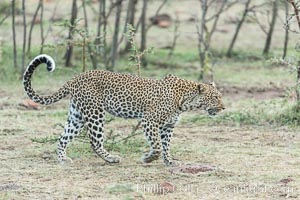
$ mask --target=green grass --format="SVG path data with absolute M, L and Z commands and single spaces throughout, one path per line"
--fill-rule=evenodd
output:
M 193 113 L 192 115 L 188 115 L 183 119 L 182 123 L 186 123 L 199 124 L 203 125 L 206 124 L 216 125 L 221 124 L 229 126 L 271 126 L 275 127 L 284 126 L 288 126 L 296 128 L 300 125 L 300 113 L 297 109 L 296 103 L 291 103 L 290 101 L 282 100 L 266 100 L 264 101 L 260 101 L 259 103 L 251 101 L 246 101 L 237 106 L 235 109 L 231 109 L 218 115 L 214 117 L 211 117 L 206 114 L 199 114 Z
M 133 192 L 134 190 L 132 189 L 132 185 L 124 184 L 117 184 L 113 186 L 112 186 L 107 189 L 110 194 L 114 194 L 123 193 Z
M 143 135 L 141 131 L 139 131 L 138 134 L 140 136 L 134 136 L 133 138 L 125 139 L 124 140 L 124 136 L 119 135 L 115 134 L 112 134 L 112 137 L 107 140 L 105 145 L 108 150 L 119 152 L 122 154 L 126 155 L 134 153 L 140 153 L 144 151 L 148 146 L 147 142 L 145 140 Z
M 227 48 L 236 25 L 222 24 L 221 28 L 229 32 L 216 32 L 212 45 L 212 60 L 214 64 L 214 79 L 218 87 L 224 89 L 223 97 L 226 109 L 214 118 L 208 117 L 207 113 L 195 111 L 183 114 L 180 123 L 175 127 L 171 151 L 173 157 L 183 164 L 194 164 L 215 166 L 216 170 L 206 173 L 200 173 L 196 175 L 170 172 L 170 168 L 165 167 L 161 159 L 149 164 L 142 164 L 140 158 L 149 148 L 141 129 L 137 130 L 137 135 L 127 139 L 137 122 L 133 120 L 123 120 L 106 114 L 105 133 L 105 147 L 110 153 L 121 156 L 121 163 L 112 165 L 97 157 L 91 148 L 85 131 L 68 146 L 67 154 L 74 162 L 58 165 L 56 156 L 57 140 L 63 131 L 63 126 L 67 119 L 68 99 L 64 99 L 56 104 L 48 106 L 40 106 L 40 110 L 28 110 L 18 105 L 28 98 L 23 90 L 20 68 L 14 70 L 13 63 L 11 41 L 4 41 L 2 60 L 0 62 L 0 116 L 1 164 L 0 187 L 8 185 L 16 185 L 21 188 L 0 190 L 0 199 L 60 199 L 65 198 L 78 199 L 82 198 L 101 199 L 197 199 L 206 197 L 208 199 L 284 199 L 289 197 L 297 200 L 300 196 L 299 170 L 300 140 L 299 136 L 300 115 L 296 110 L 294 98 L 295 73 L 288 68 L 268 61 L 271 57 L 280 58 L 282 51 L 282 25 L 278 22 L 272 44 L 272 51 L 268 57 L 261 56 L 265 36 L 255 24 L 245 24 L 243 34 L 240 34 L 231 59 L 225 58 Z M 181 78 L 197 81 L 200 69 L 197 45 L 197 36 L 194 23 L 189 23 L 182 17 L 181 35 L 172 58 L 168 58 L 168 50 L 155 48 L 153 55 L 146 56 L 150 64 L 141 70 L 141 76 L 159 79 L 168 74 L 174 74 Z M 81 47 L 74 48 L 73 68 L 65 68 L 63 57 L 66 49 L 61 47 L 53 48 L 46 47 L 44 52 L 55 58 L 57 69 L 52 73 L 48 73 L 43 65 L 38 68 L 33 77 L 33 86 L 41 95 L 51 94 L 67 81 L 82 71 Z M 153 27 L 148 33 L 148 46 L 164 46 L 170 44 L 172 28 L 164 29 Z M 164 182 L 170 182 L 178 189 L 173 193 L 162 195 L 151 192 L 135 191 L 138 185 L 154 186 Z M 131 66 L 125 55 L 117 61 L 115 71 L 136 74 L 136 69 Z M 276 190 L 263 192 L 234 192 L 233 188 L 242 187 L 246 185 L 268 186 Z M 64 40 L 63 36 L 67 31 L 61 32 L 62 28 L 55 26 L 46 41 L 53 42 L 53 37 Z M 286 97 L 267 95 L 262 100 L 258 97 L 267 92 L 256 92 L 267 88 L 286 93 Z M 39 33 L 30 55 L 26 55 L 26 65 L 39 53 Z M 298 57 L 293 47 L 298 37 L 291 34 L 288 55 Z M 4 32 L 9 33 L 11 28 L 11 20 L 7 20 L 2 26 Z M 65 12 L 66 3 L 70 6 L 68 2 L 64 2 L 64 6 L 58 6 L 58 16 Z M 33 5 L 27 7 L 29 13 L 33 15 L 36 4 L 28 2 Z M 187 8 L 194 5 L 189 1 L 178 1 Z M 286 178 L 293 178 L 289 184 L 283 184 L 279 181 Z M 167 6 L 168 12 L 175 13 L 176 6 Z M 159 6 L 159 1 L 153 1 L 152 12 Z M 287 187 L 293 189 L 292 193 L 280 192 Z M 87 70 L 91 70 L 92 66 L 87 55 Z M 21 50 L 18 49 L 18 65 L 21 63 Z M 18 33 L 18 43 L 21 48 L 22 35 Z M 45 19 L 50 17 L 51 12 L 45 12 Z M 17 31 L 21 33 L 22 26 L 16 25 Z M 53 4 L 49 3 L 48 11 L 53 10 Z M 106 69 L 101 62 L 98 69 Z M 191 186 L 191 190 L 183 191 L 187 186 Z M 96 28 L 96 24 L 91 22 L 90 27 Z M 45 28 L 51 23 L 44 21 Z M 230 16 L 234 16 L 235 12 L 230 10 Z M 230 90 L 237 88 L 237 94 Z M 112 35 L 108 29 L 108 38 Z M 213 191 L 216 186 L 220 191 Z M 110 23 L 114 23 L 114 19 L 110 19 Z M 40 29 L 36 25 L 35 32 Z M 248 94 L 249 89 L 254 95 Z M 94 17 L 90 12 L 89 17 Z M 20 21 L 22 16 L 17 16 Z
M 224 53 L 220 51 L 212 54 L 216 56 L 216 62 L 214 66 L 214 78 L 218 86 L 226 87 L 229 86 L 239 87 L 246 91 L 251 87 L 264 88 L 276 87 L 288 90 L 295 84 L 295 74 L 290 72 L 288 68 L 273 64 L 262 57 L 260 57 L 258 52 L 251 53 L 239 52 L 235 54 L 233 59 L 224 58 Z M 235 110 L 230 110 L 215 119 L 210 119 L 205 116 L 197 116 L 187 119 L 192 122 L 215 123 L 234 124 L 238 125 L 245 124 L 249 125 L 260 124 L 279 124 L 298 125 L 298 115 L 288 106 L 289 100 L 283 103 L 268 101 L 251 101 L 247 101 L 243 105 L 237 106 Z M 197 51 L 192 50 L 182 51 L 180 49 L 174 53 L 172 59 L 168 59 L 168 50 L 156 49 L 154 54 L 148 56 L 149 64 L 147 68 L 141 70 L 142 76 L 150 77 L 159 79 L 166 75 L 171 73 L 183 78 L 193 80 L 197 80 L 199 71 L 198 64 L 198 56 Z M 32 81 L 34 88 L 43 94 L 51 93 L 56 90 L 68 80 L 77 74 L 81 72 L 81 63 L 80 56 L 76 56 L 77 60 L 73 60 L 73 64 L 78 67 L 68 68 L 63 67 L 63 61 L 60 56 L 55 56 L 57 68 L 53 73 L 49 73 L 44 67 L 37 68 Z M 22 86 L 19 71 L 11 67 L 6 67 L 12 65 L 11 47 L 5 46 L 3 53 L 3 59 L 0 66 L 0 79 L 5 90 L 16 91 L 23 91 Z M 135 73 L 136 69 L 130 66 L 129 61 L 125 58 L 121 58 L 118 62 L 115 70 L 119 72 L 124 72 Z M 66 118 L 67 111 L 62 111 L 58 110 L 54 112 L 51 108 L 49 111 L 45 111 L 43 115 L 62 119 Z M 42 116 L 33 112 L 24 113 L 24 116 L 36 115 Z M 38 54 L 39 49 L 34 48 L 31 54 Z M 46 49 L 50 55 L 55 50 L 51 49 Z M 253 55 L 257 55 L 258 59 L 253 59 Z M 63 53 L 62 48 L 57 51 Z M 156 63 L 167 64 L 162 66 Z M 132 151 L 130 150 L 125 148 L 124 151 Z M 284 111 L 281 107 L 287 107 Z M 88 61 L 87 66 L 91 66 Z M 113 118 L 107 120 L 115 120 Z M 227 98 L 225 94 L 224 98 Z

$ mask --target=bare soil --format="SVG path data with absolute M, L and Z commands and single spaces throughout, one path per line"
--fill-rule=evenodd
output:
M 287 90 L 283 88 L 273 87 L 268 87 L 264 88 L 258 87 L 253 87 L 247 88 L 235 86 L 227 86 L 219 88 L 221 92 L 222 90 L 222 94 L 232 100 L 247 99 L 263 100 L 277 98 L 285 97 L 287 95 L 286 92 Z M 293 96 L 293 93 L 288 96 Z
M 94 155 L 88 144 L 79 139 L 74 141 L 68 148 L 68 154 L 73 159 L 73 163 L 58 164 L 56 160 L 56 143 L 42 143 L 32 142 L 33 138 L 42 138 L 57 136 L 62 132 L 62 128 L 58 125 L 64 123 L 67 113 L 68 99 L 64 100 L 55 105 L 34 110 L 18 106 L 24 100 L 16 98 L 18 94 L 13 94 L 8 91 L 1 91 L 0 104 L 0 199 L 145 199 L 271 199 L 300 198 L 300 136 L 297 130 L 286 127 L 242 127 L 218 125 L 214 126 L 205 125 L 200 127 L 196 124 L 188 123 L 181 123 L 176 127 L 172 149 L 173 156 L 182 164 L 181 168 L 165 167 L 161 160 L 148 164 L 141 163 L 140 158 L 148 148 L 142 135 L 132 138 L 137 142 L 146 144 L 140 148 L 135 147 L 135 151 L 125 150 L 112 152 L 121 156 L 122 160 L 120 164 L 110 165 Z M 235 87 L 225 88 L 225 94 L 233 100 L 237 98 L 248 98 L 250 94 L 255 98 L 270 98 L 282 95 L 281 90 L 258 90 L 254 88 L 243 90 Z M 107 133 L 129 135 L 136 122 L 133 120 L 126 120 L 116 119 L 106 125 Z M 126 149 L 133 144 L 121 144 Z

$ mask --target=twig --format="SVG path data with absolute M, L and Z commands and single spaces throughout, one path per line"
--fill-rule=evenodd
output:
M 141 122 L 140 120 L 137 125 L 133 127 L 132 131 L 129 136 L 128 136 L 117 141 L 114 141 L 110 144 L 113 145 L 114 145 L 124 141 L 125 144 L 128 140 L 129 139 L 138 135 L 140 135 L 140 133 L 138 132 L 136 132 L 140 126 Z
M 252 11 L 253 15 L 255 21 L 263 32 L 267 35 L 267 31 L 265 26 L 261 23 L 255 11 Z
M 293 1 L 295 0 L 287 0 L 293 7 L 294 11 L 297 21 L 299 29 L 300 31 L 300 22 L 299 11 L 295 2 Z
M 10 13 L 7 13 L 0 21 L 0 25 L 1 27 L 2 23 L 4 23 L 5 20 L 9 17 Z

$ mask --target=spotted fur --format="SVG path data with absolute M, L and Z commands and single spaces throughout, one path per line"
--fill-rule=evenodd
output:
M 221 94 L 216 88 L 214 84 L 207 84 L 181 79 L 173 75 L 168 75 L 160 80 L 146 78 L 142 78 L 132 75 L 96 70 L 83 73 L 78 75 L 63 85 L 57 92 L 50 96 L 40 96 L 31 88 L 31 78 L 34 71 L 41 63 L 46 63 L 48 71 L 53 71 L 55 67 L 55 63 L 51 57 L 47 55 L 39 55 L 29 64 L 24 74 L 23 82 L 25 91 L 30 98 L 37 103 L 44 104 L 51 104 L 58 101 L 67 95 L 71 95 L 70 105 L 68 119 L 61 137 L 58 144 L 58 159 L 61 161 L 68 159 L 66 155 L 66 148 L 68 143 L 78 135 L 83 127 L 87 127 L 92 148 L 96 154 L 108 162 L 113 163 L 119 162 L 120 158 L 109 153 L 103 148 L 104 138 L 104 124 L 105 111 L 119 117 L 128 118 L 137 118 L 141 120 L 145 135 L 150 146 L 150 151 L 143 156 L 143 161 L 147 163 L 157 159 L 162 155 L 163 160 L 166 165 L 174 165 L 170 155 L 170 143 L 175 125 L 179 119 L 180 114 L 186 111 L 198 109 L 206 110 L 210 115 L 214 115 L 224 108 L 221 98 Z

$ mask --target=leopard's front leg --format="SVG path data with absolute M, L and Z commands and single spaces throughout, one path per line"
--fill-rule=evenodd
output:
M 160 134 L 162 145 L 162 157 L 164 162 L 166 166 L 174 166 L 179 164 L 172 159 L 171 157 L 170 152 L 171 139 L 173 135 L 173 132 L 174 126 L 165 126 L 160 128 Z
M 159 126 L 159 131 L 160 135 L 162 144 L 162 157 L 164 162 L 166 166 L 174 166 L 179 165 L 179 162 L 174 161 L 171 156 L 170 153 L 171 139 L 173 135 L 173 131 L 176 124 L 179 121 L 180 117 L 179 115 L 175 114 Z
M 145 137 L 146 137 L 148 142 L 150 146 L 150 150 L 148 154 L 147 152 L 142 158 L 142 161 L 145 163 L 149 163 L 159 158 L 161 154 L 161 142 L 160 140 L 158 127 L 159 127 L 158 123 L 153 122 L 148 120 L 143 119 L 142 121 L 142 125 L 144 130 Z

